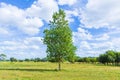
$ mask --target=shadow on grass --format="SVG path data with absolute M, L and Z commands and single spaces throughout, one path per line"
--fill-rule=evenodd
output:
M 34 71 L 43 72 L 47 72 L 48 71 L 53 72 L 54 71 L 55 72 L 59 70 L 55 69 L 26 69 L 22 68 L 24 69 L 20 68 L 0 68 L 0 70 L 5 70 L 18 71 Z

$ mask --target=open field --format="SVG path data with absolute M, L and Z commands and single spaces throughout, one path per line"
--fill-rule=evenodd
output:
M 57 68 L 57 64 L 56 63 L 40 62 L 34 63 L 36 62 L 17 62 L 13 63 L 9 62 L 0 62 L 0 80 L 120 80 L 120 67 L 108 66 L 101 66 L 93 64 L 77 64 L 79 63 L 74 64 L 66 63 L 62 64 L 62 66 L 63 70 L 61 71 L 56 71 L 55 69 Z

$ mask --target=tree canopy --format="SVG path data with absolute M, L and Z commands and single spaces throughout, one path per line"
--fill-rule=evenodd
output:
M 47 55 L 49 59 L 53 59 L 57 62 L 59 62 L 59 71 L 60 69 L 60 64 L 64 59 L 65 61 L 65 59 L 70 61 L 73 62 L 74 62 L 74 60 L 76 48 L 73 44 L 72 39 L 72 32 L 68 24 L 68 20 L 65 19 L 65 15 L 66 16 L 64 11 L 60 9 L 59 12 L 55 12 L 52 17 L 53 21 L 52 19 L 49 23 L 49 29 L 45 29 L 44 32 L 45 36 L 44 37 L 44 44 L 48 45 L 47 46 L 47 51 L 45 52 L 49 53 Z
M 4 54 L 0 54 L 0 60 L 2 60 L 2 61 L 6 59 L 4 58 L 8 57 Z

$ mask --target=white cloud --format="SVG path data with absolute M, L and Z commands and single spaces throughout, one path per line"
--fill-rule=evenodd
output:
M 120 51 L 120 46 L 119 48 L 120 43 L 118 42 L 120 42 L 120 38 L 112 38 L 110 39 L 105 40 L 103 39 L 99 39 L 99 41 L 96 41 L 96 39 L 90 41 L 86 41 L 82 40 L 81 41 L 79 40 L 78 42 L 74 42 L 77 47 L 77 49 L 78 49 L 76 53 L 78 54 L 76 55 L 83 56 L 98 56 L 98 55 L 103 53 L 108 50 L 113 50 Z
M 82 49 L 86 50 L 90 50 L 91 48 L 88 42 L 86 41 L 81 41 L 80 46 L 79 48 Z
M 58 10 L 58 6 L 56 1 L 54 0 L 40 0 L 36 1 L 31 5 L 32 6 L 24 10 L 12 5 L 4 3 L 0 3 L 0 28 L 6 27 L 10 29 L 11 26 L 13 26 L 20 30 L 22 31 L 20 32 L 22 32 L 29 35 L 34 35 L 39 33 L 40 29 L 43 25 L 43 21 L 41 20 L 44 20 L 48 22 L 52 17 L 53 12 L 59 11 Z
M 26 38 L 24 41 L 24 43 L 28 44 L 34 42 L 32 43 L 37 42 L 42 42 L 40 43 L 44 42 L 41 40 L 44 38 L 40 37 L 29 37 L 31 38 Z
M 120 4 L 119 6 L 120 1 L 118 0 L 98 0 L 92 1 L 94 0 L 88 0 L 88 2 L 82 8 L 81 6 L 77 7 L 76 7 L 80 20 L 81 23 L 79 28 L 77 32 L 73 32 L 73 37 L 74 43 L 78 48 L 77 52 L 76 53 L 80 56 L 88 56 L 92 55 L 92 53 L 97 55 L 98 54 L 104 53 L 105 51 L 110 49 L 120 51 L 120 46 L 119 48 L 120 42 L 119 44 L 120 38 L 119 39 L 120 27 L 120 23 L 119 25 L 120 17 Z M 78 3 L 74 4 L 77 5 L 77 4 Z M 98 33 L 97 31 L 98 29 Z M 95 28 L 97 29 L 94 29 Z
M 98 0 L 92 1 L 94 0 L 88 0 L 88 3 L 86 4 L 86 8 L 81 11 L 81 21 L 85 26 L 83 27 L 92 28 L 98 28 L 102 27 L 113 28 L 118 28 L 120 26 L 119 24 L 120 18 L 120 14 L 119 16 L 120 12 L 120 8 L 119 10 L 120 4 L 119 6 L 120 1 L 118 0 L 108 0 L 110 1 L 106 0 Z
M 50 19 L 51 21 L 52 16 L 54 12 L 58 11 L 58 6 L 56 1 L 54 0 L 39 0 L 35 2 L 34 3 L 31 7 L 26 10 L 27 14 L 27 15 L 32 16 L 39 17 L 44 20 L 48 22 Z
M 82 28 L 79 27 L 77 32 L 73 32 L 73 36 L 75 43 L 77 41 L 78 42 L 82 40 L 91 40 L 93 36 L 86 30 Z
M 120 50 L 119 46 L 120 44 L 120 38 L 118 37 L 120 32 L 120 23 L 119 25 L 120 17 L 120 9 L 119 11 L 120 4 L 119 6 L 120 1 L 118 0 L 98 0 L 92 1 L 94 0 L 88 0 L 87 4 L 84 3 L 84 8 L 83 5 L 81 10 L 82 0 L 56 0 L 59 1 L 53 0 L 37 0 L 28 8 L 24 9 L 24 10 L 12 5 L 4 3 L 0 3 L 0 37 L 3 36 L 10 35 L 10 31 L 11 33 L 13 31 L 17 36 L 17 33 L 29 34 L 26 36 L 31 36 L 33 37 L 30 37 L 24 38 L 27 37 L 23 35 L 22 38 L 20 35 L 19 39 L 9 39 L 11 40 L 5 39 L 1 39 L 0 46 L 0 51 L 1 53 L 8 52 L 6 53 L 10 58 L 10 56 L 25 57 L 38 57 L 45 56 L 46 54 L 46 47 L 43 43 L 41 39 L 43 38 L 41 37 L 34 37 L 36 34 L 40 33 L 40 28 L 44 25 L 43 20 L 47 22 L 51 20 L 53 12 L 57 12 L 59 8 L 58 5 L 68 5 L 68 6 L 73 9 L 69 9 L 65 10 L 67 16 L 66 20 L 67 19 L 71 22 L 75 22 L 74 17 L 78 17 L 80 20 L 83 26 L 81 28 L 81 24 L 80 26 L 77 30 L 77 32 L 73 32 L 73 39 L 74 43 L 77 47 L 78 48 L 76 53 L 81 56 L 88 56 L 93 55 L 99 53 L 99 54 L 109 49 L 118 50 Z M 88 28 L 98 28 L 95 30 L 102 28 L 102 27 L 107 29 L 109 31 L 93 35 L 94 31 L 94 30 L 90 32 Z M 19 32 L 14 32 L 11 27 L 17 28 Z
M 0 13 L 1 11 L 0 20 L 0 27 L 1 29 L 5 27 L 9 28 L 8 29 L 12 28 L 10 27 L 13 26 L 19 29 L 24 33 L 32 35 L 31 34 L 33 35 L 38 33 L 39 32 L 39 28 L 44 25 L 43 24 L 43 23 L 41 19 L 39 18 L 34 17 L 32 18 L 27 18 L 26 13 L 25 11 L 14 6 L 3 3 L 0 3 Z
M 24 50 L 27 49 L 31 49 L 29 48 L 35 49 L 39 49 L 39 48 L 42 44 L 43 46 L 42 37 L 29 37 L 22 40 L 22 39 L 17 40 L 17 38 L 14 42 L 14 40 L 10 41 L 4 41 L 0 42 L 1 48 L 5 50 L 11 50 L 24 49 Z
M 58 0 L 58 4 L 61 5 L 69 5 L 70 6 L 76 3 L 78 1 L 76 0 Z
M 8 30 L 1 28 L 0 29 L 0 35 L 8 35 L 9 34 Z
M 77 9 L 72 11 L 70 10 L 65 10 L 66 16 L 66 20 L 70 21 L 69 22 L 69 23 L 74 22 L 74 20 L 73 16 L 76 17 L 79 15 Z
M 95 39 L 95 40 L 100 41 L 108 40 L 110 37 L 106 32 L 105 34 L 103 34 L 100 36 L 96 38 Z
M 43 43 L 41 39 L 43 38 L 41 37 L 26 37 L 28 38 L 20 39 L 3 41 L 0 42 L 0 53 L 4 53 L 8 55 L 6 56 L 10 57 L 15 56 L 15 57 L 20 58 L 20 57 L 16 57 L 18 56 L 21 56 L 23 57 L 21 57 L 23 59 L 24 58 L 32 58 L 33 56 L 36 57 L 41 57 L 41 58 L 46 56 L 46 47 Z M 23 55 L 23 54 L 20 53 L 24 53 L 24 57 Z M 7 50 L 7 53 L 6 52 Z
M 43 21 L 49 22 L 48 21 L 52 19 L 52 14 L 57 11 L 58 11 L 58 3 L 54 0 L 38 0 L 34 2 L 30 7 L 25 9 L 21 9 L 16 6 L 14 6 L 10 4 L 0 2 L 0 37 L 4 38 L 2 39 L 0 39 L 0 53 L 4 53 L 7 54 L 8 58 L 14 56 L 12 57 L 23 58 L 29 57 L 27 58 L 36 57 L 45 57 L 46 55 L 46 46 L 43 44 L 42 37 L 34 37 L 34 35 L 38 35 L 38 33 L 40 33 L 41 28 L 44 24 Z M 10 34 L 12 35 L 8 37 L 4 37 L 2 36 L 6 36 L 10 35 Z
M 18 22 L 17 26 L 18 24 L 19 27 L 18 28 L 22 30 L 23 32 L 24 30 L 24 33 L 32 35 L 40 33 L 39 32 L 39 28 L 44 25 L 43 24 L 42 20 L 36 17 L 32 18 L 27 18 L 22 21 Z

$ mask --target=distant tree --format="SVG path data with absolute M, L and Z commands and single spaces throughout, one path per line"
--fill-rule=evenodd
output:
M 82 58 L 85 60 L 83 61 L 89 63 L 90 62 L 90 58 L 88 57 L 86 57 Z
M 98 59 L 99 62 L 104 64 L 107 63 L 107 55 L 105 54 L 101 54 Z
M 91 57 L 90 60 L 90 62 L 94 63 L 98 62 L 97 57 Z
M 17 62 L 17 59 L 13 57 L 11 57 L 10 60 L 12 62 Z
M 44 35 L 44 44 L 48 45 L 47 46 L 47 57 L 49 57 L 49 59 L 55 59 L 56 62 L 58 62 L 58 70 L 61 70 L 61 61 L 62 63 L 64 59 L 69 59 L 70 62 L 70 59 L 72 63 L 74 60 L 74 59 L 76 48 L 73 44 L 72 39 L 72 32 L 68 24 L 68 22 L 69 21 L 65 20 L 65 16 L 66 16 L 64 11 L 60 9 L 59 12 L 54 13 L 52 18 L 53 18 L 52 22 L 51 20 L 49 25 L 50 27 L 51 28 L 44 30 L 45 37 Z
M 115 60 L 116 65 L 118 65 L 120 62 L 120 52 L 115 52 L 116 59 Z
M 48 61 L 46 57 L 44 58 L 43 59 L 42 57 L 41 62 L 44 62 Z
M 85 62 L 90 63 L 88 62 L 94 63 L 98 62 L 98 57 L 77 57 L 76 60 L 76 62 Z
M 29 62 L 30 60 L 31 59 L 27 59 L 27 58 L 23 61 Z
M 33 57 L 32 59 L 31 57 L 30 61 L 34 61 Z
M 34 62 L 40 62 L 42 60 L 40 58 L 36 58 L 35 57 Z
M 77 62 L 85 62 L 84 59 L 84 58 L 79 57 Z
M 75 62 L 79 62 L 78 61 L 80 57 L 78 56 L 76 56 L 75 61 Z
M 115 61 L 116 55 L 115 57 L 115 52 L 111 50 L 107 50 L 109 51 L 106 51 L 107 59 L 107 63 L 114 63 Z
M 0 60 L 3 61 L 4 61 L 7 56 L 4 54 L 0 54 Z
M 104 63 L 104 64 L 107 63 L 107 64 L 110 63 L 115 63 L 116 58 L 115 51 L 109 50 L 104 53 L 106 54 L 101 54 L 99 57 L 99 62 Z
M 16 60 L 20 62 L 21 62 L 25 61 L 23 60 Z M 15 61 L 15 62 L 16 62 L 16 61 Z

